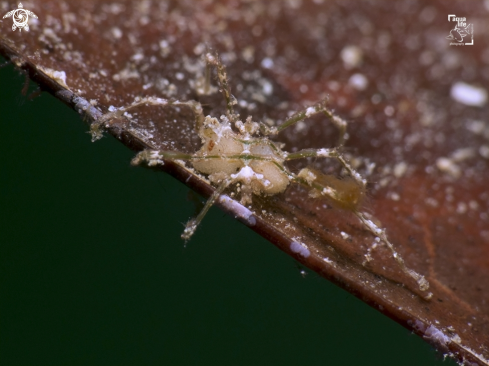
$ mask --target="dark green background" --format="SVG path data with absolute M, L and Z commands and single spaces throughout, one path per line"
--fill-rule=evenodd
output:
M 188 189 L 168 175 L 128 165 L 133 153 L 110 136 L 92 144 L 85 125 L 77 114 L 46 93 L 31 101 L 20 94 L 24 78 L 10 65 L 0 70 L 0 365 L 7 365 L 275 365 L 438 365 L 443 361 L 424 341 L 337 287 L 312 273 L 303 278 L 294 261 L 258 235 L 213 207 L 186 249 L 179 236 L 194 207 L 187 199 Z

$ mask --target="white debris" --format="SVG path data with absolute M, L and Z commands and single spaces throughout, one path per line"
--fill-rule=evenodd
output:
M 460 148 L 456 150 L 451 154 L 451 158 L 456 162 L 460 162 L 473 157 L 475 156 L 475 152 L 474 148 L 470 147 L 466 148 Z
M 350 77 L 348 82 L 351 86 L 357 90 L 362 91 L 366 89 L 368 85 L 368 80 L 364 75 L 359 73 L 355 73 Z
M 460 168 L 452 159 L 444 157 L 442 157 L 437 159 L 436 164 L 437 168 L 441 171 L 450 175 L 455 178 L 459 177 L 461 173 L 461 169 Z
M 268 58 L 264 58 L 261 62 L 261 65 L 263 68 L 270 69 L 274 66 L 274 63 L 272 59 L 267 57 Z
M 310 252 L 309 250 L 305 245 L 295 241 L 293 241 L 290 246 L 291 251 L 299 254 L 306 258 L 310 256 Z
M 323 148 L 318 150 L 317 149 L 316 155 L 319 157 L 330 157 L 330 149 Z
M 226 195 L 222 195 L 219 197 L 219 201 L 223 206 L 237 215 L 237 218 L 241 218 L 247 225 L 253 226 L 256 224 L 256 220 L 251 211 L 247 208 L 236 201 L 235 201 Z
M 463 104 L 470 106 L 476 106 L 480 107 L 486 104 L 488 96 L 486 89 L 476 86 L 462 82 L 457 82 L 452 85 L 450 93 L 452 98 L 456 101 Z
M 487 159 L 489 159 L 489 146 L 487 145 L 481 145 L 478 151 L 481 156 Z
M 66 83 L 66 73 L 63 71 L 58 71 L 48 68 L 42 68 L 40 67 L 41 70 L 55 81 L 59 83 L 62 86 L 68 89 L 70 89 L 69 88 Z
M 116 27 L 112 27 L 114 28 L 111 28 L 111 32 L 114 38 L 116 39 L 120 39 L 122 37 L 123 33 L 120 28 Z
M 424 337 L 441 344 L 445 345 L 449 343 L 451 339 L 446 335 L 439 329 L 432 325 L 430 325 L 424 334 Z
M 393 172 L 395 177 L 398 178 L 402 177 L 405 173 L 407 171 L 408 165 L 404 162 L 398 162 L 394 167 Z
M 363 52 L 360 47 L 354 45 L 350 45 L 343 48 L 340 54 L 340 56 L 343 62 L 346 69 L 350 69 L 358 66 L 361 64 L 363 57 Z

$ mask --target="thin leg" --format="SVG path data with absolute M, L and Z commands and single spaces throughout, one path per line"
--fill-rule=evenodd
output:
M 360 174 L 353 169 L 350 165 L 343 157 L 336 148 L 330 149 L 322 148 L 324 149 L 307 149 L 292 153 L 287 154 L 286 160 L 290 160 L 309 157 L 328 157 L 337 159 L 342 165 L 346 170 L 350 176 L 354 178 L 357 182 L 363 186 L 365 186 L 367 182 Z
M 27 93 L 29 87 L 30 81 L 29 75 L 27 71 L 24 71 L 25 77 L 24 85 L 21 91 L 21 94 L 25 96 Z
M 42 91 L 43 90 L 39 87 L 36 88 L 36 89 L 27 96 L 27 99 L 32 100 L 37 97 L 41 95 Z
M 192 109 L 195 115 L 197 129 L 201 126 L 205 118 L 202 108 L 200 103 L 192 100 L 183 102 L 176 100 L 171 100 L 153 97 L 146 97 L 144 98 L 138 98 L 130 105 L 125 107 L 121 107 L 114 110 L 103 115 L 91 125 L 90 130 L 92 137 L 92 141 L 96 141 L 102 137 L 102 133 L 101 131 L 109 121 L 115 118 L 120 118 L 124 113 L 133 108 L 143 105 L 166 106 L 186 106 Z
M 229 85 L 226 71 L 225 67 L 220 60 L 217 54 L 208 52 L 206 55 L 206 63 L 216 66 L 217 74 L 217 78 L 220 89 L 226 102 L 228 117 L 230 121 L 235 122 L 237 118 L 233 107 L 237 102 L 236 98 L 231 94 L 231 90 Z
M 413 270 L 408 268 L 405 263 L 401 256 L 398 254 L 393 245 L 388 239 L 384 229 L 379 228 L 374 222 L 366 218 L 363 213 L 359 212 L 355 212 L 355 214 L 370 232 L 374 235 L 379 238 L 385 243 L 392 254 L 392 256 L 396 261 L 403 272 L 410 277 L 415 280 L 418 285 L 419 290 L 423 292 L 428 291 L 429 287 L 429 283 L 426 278 Z M 432 293 L 430 291 L 424 298 L 429 299 L 432 297 Z
M 188 161 L 195 160 L 208 160 L 212 159 L 229 160 L 249 160 L 274 161 L 272 157 L 248 154 L 242 154 L 228 155 L 224 154 L 220 155 L 197 155 L 189 154 L 177 151 L 168 151 L 147 149 L 138 153 L 133 159 L 131 163 L 133 165 L 138 165 L 146 161 L 150 167 L 159 164 L 163 165 L 163 160 L 184 160 Z
M 211 70 L 210 63 L 206 61 L 206 65 L 204 73 L 204 91 L 203 89 L 204 95 L 208 95 L 210 93 L 211 87 Z
M 357 212 L 364 202 L 366 190 L 364 185 L 351 178 L 347 178 L 341 179 L 333 175 L 322 174 L 322 172 L 307 168 L 303 168 L 293 179 L 293 181 L 311 188 L 310 195 L 313 197 L 325 197 L 333 207 L 353 212 Z
M 327 157 L 336 158 L 340 155 L 337 149 L 333 148 L 331 149 L 325 148 L 321 148 L 323 149 L 306 149 L 293 153 L 287 153 L 286 160 L 290 160 L 311 157 Z
M 312 106 L 304 109 L 294 114 L 281 124 L 280 126 L 271 128 L 263 124 L 261 126 L 261 132 L 266 135 L 273 134 L 277 134 L 287 128 L 295 124 L 300 121 L 313 116 L 320 113 L 323 113 L 330 118 L 335 125 L 339 130 L 340 134 L 338 144 L 340 147 L 344 144 L 346 132 L 347 122 L 341 118 L 333 114 L 333 112 L 326 107 L 326 100 L 319 102 Z
M 332 176 L 328 176 L 310 169 L 305 168 L 296 176 L 294 176 L 293 181 L 312 188 L 315 196 L 324 196 L 334 207 L 347 210 L 355 214 L 370 233 L 377 237 L 380 241 L 384 242 L 391 252 L 392 256 L 399 266 L 402 271 L 416 282 L 420 291 L 425 293 L 429 288 L 429 283 L 424 276 L 407 267 L 404 261 L 393 245 L 388 239 L 384 229 L 380 228 L 371 220 L 366 218 L 364 213 L 359 211 L 363 199 L 365 194 L 364 187 L 355 187 L 350 184 Z M 428 292 L 424 297 L 429 300 L 432 296 L 432 293 Z
M 170 100 L 161 98 L 151 97 L 146 97 L 138 99 L 130 105 L 126 107 L 121 107 L 111 112 L 106 113 L 98 119 L 98 123 L 104 123 L 112 119 L 121 117 L 125 112 L 136 107 L 143 105 L 166 106 L 186 106 L 191 108 L 195 114 L 197 119 L 201 124 L 205 117 L 204 117 L 203 113 L 202 108 L 199 102 L 193 101 L 189 101 L 183 102 L 176 100 Z
M 186 226 L 183 233 L 182 232 L 181 238 L 185 240 L 185 244 L 191 238 L 198 226 L 207 213 L 210 208 L 215 202 L 230 183 L 229 179 L 224 179 L 219 185 L 214 192 L 207 201 L 203 208 L 197 216 L 196 218 L 193 218 L 187 222 Z

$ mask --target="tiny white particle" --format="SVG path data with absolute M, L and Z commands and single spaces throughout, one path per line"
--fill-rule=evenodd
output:
M 489 146 L 487 145 L 483 145 L 479 147 L 479 154 L 483 157 L 487 159 L 489 159 Z
M 113 38 L 119 39 L 121 38 L 123 34 L 120 28 L 116 27 L 114 27 L 111 29 L 112 35 L 115 37 Z
M 463 104 L 470 106 L 478 106 L 480 107 L 486 104 L 487 100 L 487 92 L 485 88 L 475 86 L 462 82 L 458 82 L 452 85 L 450 93 L 452 98 L 456 101 Z
M 395 109 L 391 106 L 386 106 L 384 109 L 384 111 L 385 115 L 390 117 L 394 115 L 395 111 Z
M 368 80 L 364 75 L 359 73 L 355 73 L 350 77 L 348 82 L 351 86 L 357 90 L 362 91 L 366 89 L 368 85 Z
M 59 71 L 48 68 L 41 68 L 41 70 L 57 82 L 62 86 L 68 89 L 68 87 L 66 83 L 66 75 L 65 71 Z
M 346 69 L 350 69 L 358 66 L 362 63 L 363 53 L 360 47 L 354 45 L 350 45 L 343 48 L 340 55 Z
M 299 254 L 306 258 L 310 256 L 310 252 L 309 250 L 305 245 L 295 241 L 293 241 L 290 246 L 291 251 Z
M 333 261 L 327 257 L 324 257 L 323 260 L 324 262 L 332 265 L 333 263 Z
M 399 178 L 403 176 L 407 170 L 408 167 L 406 163 L 404 162 L 398 162 L 394 167 L 393 172 L 395 176 L 395 177 Z
M 437 159 L 436 164 L 437 168 L 441 171 L 450 174 L 452 177 L 457 178 L 461 175 L 461 170 L 459 166 L 452 160 L 448 158 L 444 157 L 441 157 Z
M 399 194 L 395 192 L 391 192 L 389 195 L 389 198 L 393 200 L 394 201 L 399 201 L 400 199 L 400 198 Z
M 328 149 L 323 148 L 316 151 L 318 152 L 316 153 L 318 157 L 330 157 L 330 150 Z
M 145 56 L 141 53 L 137 53 L 135 54 L 130 58 L 134 61 L 141 61 L 144 57 Z
M 273 85 L 268 81 L 264 80 L 262 83 L 262 89 L 264 94 L 267 95 L 271 95 L 273 91 Z
M 315 113 L 316 113 L 316 109 L 313 107 L 308 107 L 306 110 L 305 116 L 308 117 L 309 117 Z
M 444 334 L 441 330 L 432 325 L 430 325 L 424 334 L 424 337 L 436 341 L 441 344 L 447 344 L 450 342 L 450 338 Z
M 249 209 L 237 202 L 232 199 L 226 195 L 222 195 L 219 197 L 219 201 L 222 205 L 236 214 L 238 218 L 242 219 L 244 222 L 250 226 L 254 226 L 256 223 L 256 219 L 253 214 Z
M 271 68 L 274 66 L 274 63 L 272 59 L 267 57 L 268 58 L 264 58 L 261 62 L 261 66 L 264 68 L 270 69 Z

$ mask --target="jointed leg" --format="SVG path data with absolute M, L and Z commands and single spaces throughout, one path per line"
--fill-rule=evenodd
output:
M 326 101 L 321 101 L 310 107 L 304 109 L 294 114 L 285 121 L 278 127 L 269 127 L 265 125 L 261 124 L 261 132 L 266 135 L 271 134 L 276 134 L 300 121 L 313 116 L 320 113 L 323 113 L 330 118 L 335 125 L 339 130 L 339 138 L 338 145 L 342 146 L 345 140 L 347 122 L 341 118 L 333 114 L 333 112 L 326 107 Z
M 207 201 L 203 208 L 197 216 L 196 218 L 193 218 L 188 221 L 184 230 L 181 236 L 186 242 L 191 238 L 197 228 L 199 224 L 205 216 L 210 208 L 215 202 L 230 183 L 230 180 L 224 179 L 219 185 L 214 192 Z
M 407 267 L 402 257 L 398 254 L 393 245 L 388 239 L 384 229 L 379 228 L 373 221 L 366 218 L 362 212 L 356 211 L 355 214 L 370 232 L 380 239 L 381 241 L 385 243 L 388 248 L 391 252 L 393 257 L 396 261 L 403 272 L 410 277 L 415 280 L 418 285 L 419 290 L 423 292 L 428 291 L 429 287 L 429 283 L 426 278 L 413 270 Z M 432 293 L 430 291 L 424 298 L 429 299 L 432 297 Z
M 305 168 L 293 179 L 295 182 L 312 188 L 311 193 L 317 197 L 324 196 L 334 207 L 347 210 L 355 214 L 366 228 L 370 232 L 386 245 L 390 251 L 394 259 L 398 264 L 403 273 L 412 278 L 417 284 L 420 291 L 424 292 L 429 289 L 429 283 L 424 276 L 407 267 L 403 259 L 395 249 L 394 245 L 388 240 L 385 230 L 379 227 L 371 220 L 366 217 L 364 213 L 360 211 L 362 200 L 365 194 L 364 187 L 356 186 L 346 181 L 341 180 L 333 176 L 325 175 L 320 172 Z M 427 299 L 431 298 L 432 294 L 428 292 L 424 297 Z M 369 259 L 367 256 L 366 263 Z
M 106 127 L 106 124 L 111 120 L 115 118 L 120 118 L 123 114 L 131 109 L 142 105 L 165 106 L 185 106 L 191 108 L 195 115 L 196 123 L 197 127 L 201 125 L 205 119 L 201 105 L 199 102 L 191 100 L 187 101 L 170 100 L 161 98 L 151 97 L 147 97 L 143 98 L 138 98 L 131 104 L 127 106 L 118 108 L 101 116 L 96 122 L 92 123 L 91 129 L 92 137 L 92 141 L 98 140 L 102 137 L 100 132 L 101 128 Z
M 213 54 L 209 52 L 206 55 L 206 61 L 208 64 L 216 66 L 218 84 L 226 102 L 228 117 L 230 121 L 235 122 L 237 117 L 234 112 L 233 105 L 237 104 L 236 98 L 232 95 L 228 81 L 226 70 L 224 66 L 216 53 Z
M 367 185 L 366 184 L 366 180 L 357 172 L 353 169 L 336 148 L 329 149 L 325 148 L 321 149 L 309 149 L 301 150 L 297 152 L 287 154 L 286 160 L 290 160 L 309 157 L 328 157 L 337 159 L 342 165 L 346 170 L 351 177 L 354 178 L 357 183 L 363 186 Z

